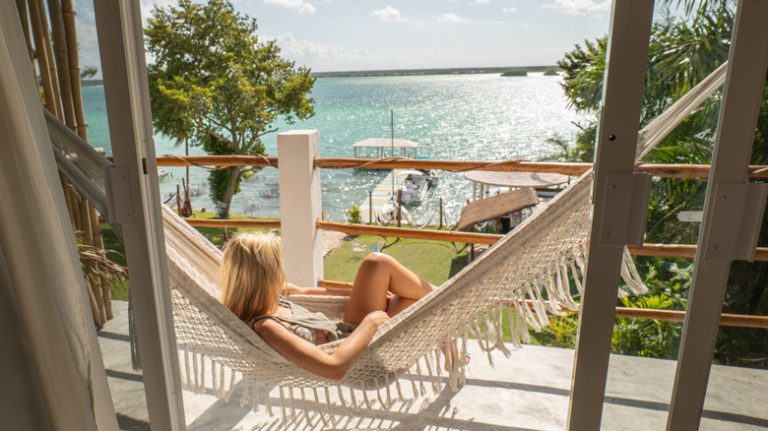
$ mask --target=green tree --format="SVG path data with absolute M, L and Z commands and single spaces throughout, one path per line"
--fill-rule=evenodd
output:
M 641 124 L 646 124 L 699 82 L 727 59 L 734 20 L 734 1 L 667 0 L 660 3 L 679 8 L 684 15 L 676 17 L 667 16 L 654 26 L 651 39 Z M 558 65 L 564 72 L 563 88 L 573 107 L 582 112 L 595 114 L 592 120 L 582 124 L 576 142 L 567 154 L 572 160 L 593 161 L 597 114 L 601 97 L 607 39 L 601 38 L 577 46 L 566 54 Z M 651 195 L 646 241 L 662 243 L 696 243 L 699 225 L 679 222 L 676 215 L 682 210 L 698 210 L 702 208 L 706 189 L 706 182 L 659 179 L 654 182 Z M 710 163 L 721 99 L 718 93 L 707 101 L 664 139 L 657 148 L 645 157 L 645 161 L 661 163 Z M 669 309 L 684 309 L 688 292 L 688 283 L 681 283 L 681 267 L 691 263 L 683 259 L 639 258 L 638 263 L 651 290 L 647 296 L 633 299 L 619 305 Z M 617 352 L 674 358 L 679 340 L 679 324 L 645 323 L 628 319 L 618 319 L 614 338 L 614 348 Z M 724 305 L 724 312 L 764 315 L 768 313 L 768 264 L 739 262 L 733 264 Z M 765 350 L 768 340 L 766 331 L 737 328 L 721 328 L 716 346 L 715 361 L 726 364 L 768 367 Z M 768 88 L 765 89 L 759 115 L 752 158 L 754 164 L 768 164 Z M 765 246 L 768 242 L 768 213 L 764 219 L 759 244 Z
M 314 115 L 313 100 L 309 95 L 315 80 L 308 69 L 280 57 L 280 50 L 274 41 L 261 42 L 256 34 L 256 20 L 237 13 L 227 0 L 211 0 L 202 4 L 181 0 L 178 5 L 154 9 L 145 30 L 147 50 L 155 60 L 148 66 L 149 82 L 154 126 L 156 130 L 181 142 L 187 140 L 193 145 L 201 146 L 211 155 L 264 155 L 263 135 L 277 131 L 274 124 L 280 117 L 289 123 Z M 218 216 L 225 219 L 229 216 L 232 198 L 238 191 L 243 176 L 253 172 L 253 168 L 232 167 L 209 172 L 210 196 L 218 207 Z

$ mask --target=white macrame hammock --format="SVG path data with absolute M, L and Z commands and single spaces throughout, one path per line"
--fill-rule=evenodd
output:
M 378 399 L 378 407 L 389 407 L 395 399 L 438 392 L 446 382 L 455 390 L 464 382 L 464 368 L 458 360 L 450 371 L 444 372 L 443 346 L 455 341 L 459 358 L 466 354 L 468 339 L 474 338 L 492 363 L 491 351 L 496 350 L 511 354 L 503 339 L 502 315 L 506 310 L 511 343 L 515 347 L 528 340 L 529 328 L 538 330 L 547 325 L 551 315 L 562 315 L 561 308 L 578 309 L 572 297 L 574 291 L 582 292 L 591 214 L 590 194 L 592 174 L 591 169 L 448 281 L 382 326 L 360 358 L 340 381 L 327 380 L 303 370 L 284 358 L 219 302 L 218 273 L 222 252 L 169 208 L 163 207 L 164 230 L 172 294 L 172 306 L 177 339 L 182 357 L 181 375 L 185 388 L 198 392 L 209 390 L 228 400 L 237 381 L 242 389 L 241 404 L 251 404 L 256 410 L 258 394 L 278 386 L 282 415 L 287 405 L 294 406 L 294 398 L 331 405 L 331 389 L 344 408 L 370 407 Z M 60 169 L 104 214 L 103 168 L 108 163 L 49 115 L 49 129 Z M 641 158 L 721 86 L 725 78 L 725 63 L 639 132 L 637 156 Z M 338 296 L 292 296 L 292 300 L 314 311 L 321 311 L 333 319 L 341 319 L 346 306 L 346 298 Z M 627 289 L 636 295 L 646 289 L 629 254 L 625 249 L 621 270 Z M 404 392 L 399 377 L 410 378 L 410 389 Z M 326 351 L 334 351 L 338 341 L 321 346 Z M 267 395 L 266 407 L 270 414 L 275 413 Z

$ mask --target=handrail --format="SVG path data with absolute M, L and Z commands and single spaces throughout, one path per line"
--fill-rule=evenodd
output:
M 192 226 L 197 227 L 220 228 L 280 228 L 281 224 L 280 219 L 254 219 L 250 218 L 242 219 L 216 219 L 194 218 L 184 218 L 185 221 Z
M 460 242 L 478 244 L 492 244 L 501 239 L 504 235 L 424 229 L 401 228 L 359 224 L 352 224 L 318 220 L 317 227 L 324 230 L 335 231 L 353 235 L 370 235 L 439 241 Z M 636 256 L 665 257 L 694 258 L 696 250 L 696 244 L 661 244 L 647 243 L 640 246 L 627 246 L 630 253 Z M 265 219 L 219 219 L 185 218 L 190 225 L 197 227 L 228 228 L 280 228 L 280 220 L 275 218 Z M 757 247 L 754 261 L 768 261 L 768 247 Z
M 480 244 L 493 244 L 503 237 L 502 235 L 477 233 L 457 231 L 446 231 L 402 228 L 342 223 L 318 220 L 316 226 L 321 229 L 340 232 L 353 235 L 374 235 L 405 238 L 443 241 L 460 242 Z
M 682 322 L 685 318 L 686 311 L 622 307 L 616 307 L 616 317 L 625 318 L 659 320 L 663 321 Z M 721 313 L 720 326 L 751 328 L 762 329 L 768 329 L 768 316 Z M 341 289 L 351 289 L 352 283 L 333 280 L 319 280 L 318 286 L 323 287 Z M 567 308 L 561 308 L 561 311 L 574 313 L 579 311 Z M 526 300 L 526 304 L 530 307 L 534 306 L 532 300 Z
M 434 169 L 458 172 L 473 170 L 517 172 L 557 173 L 573 176 L 580 175 L 592 167 L 592 163 L 558 162 L 540 162 L 516 160 L 492 161 L 458 161 L 391 158 L 387 159 L 341 158 L 321 158 L 315 159 L 315 166 L 319 168 L 334 169 L 362 168 L 373 169 Z M 278 157 L 254 156 L 188 156 L 166 155 L 157 157 L 157 166 L 177 167 L 181 166 L 216 167 L 250 166 L 259 167 L 279 167 Z M 698 180 L 707 179 L 711 165 L 697 164 L 663 164 L 641 163 L 636 166 L 636 171 L 645 172 L 657 177 Z M 749 169 L 749 177 L 768 179 L 768 165 L 752 165 Z

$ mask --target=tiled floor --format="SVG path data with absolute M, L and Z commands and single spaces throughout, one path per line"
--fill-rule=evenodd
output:
M 573 350 L 527 346 L 506 358 L 499 354 L 495 356 L 495 366 L 491 367 L 479 349 L 473 353 L 473 360 L 466 385 L 454 396 L 448 388 L 432 399 L 406 404 L 397 403 L 391 410 L 361 409 L 346 417 L 341 408 L 336 409 L 335 424 L 322 420 L 312 401 L 308 407 L 309 421 L 302 411 L 292 422 L 281 422 L 280 417 L 270 417 L 263 407 L 257 412 L 239 406 L 237 388 L 229 404 L 211 395 L 198 395 L 185 391 L 183 396 L 189 430 L 299 430 L 322 429 L 441 430 L 561 430 L 565 428 L 573 357 Z M 603 421 L 603 430 L 664 430 L 674 374 L 675 361 L 618 356 L 612 356 Z M 713 366 L 701 430 L 768 430 L 768 371 L 718 366 Z M 114 302 L 116 318 L 109 322 L 100 335 L 104 358 L 121 429 L 140 430 L 149 429 L 141 375 L 131 370 L 127 330 L 126 303 Z M 277 393 L 273 391 L 271 399 L 278 399 Z

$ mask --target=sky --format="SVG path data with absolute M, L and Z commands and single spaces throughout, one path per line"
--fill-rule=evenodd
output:
M 552 65 L 577 43 L 607 34 L 610 12 L 610 0 L 409 0 L 374 1 L 370 0 L 234 0 L 233 4 L 238 11 L 256 19 L 259 26 L 257 33 L 262 40 L 275 39 L 282 50 L 283 56 L 317 71 L 328 71 Z M 76 0 L 81 65 L 95 65 L 100 69 L 92 0 Z M 145 22 L 154 7 L 174 4 L 174 0 L 140 0 Z

